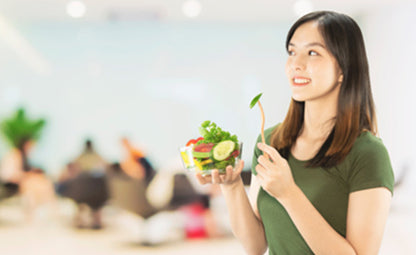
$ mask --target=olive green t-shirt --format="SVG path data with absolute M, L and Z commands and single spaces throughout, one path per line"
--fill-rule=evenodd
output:
M 295 182 L 314 206 L 331 226 L 342 236 L 346 237 L 346 222 L 349 193 L 356 191 L 377 187 L 385 187 L 393 193 L 394 178 L 388 152 L 380 139 L 368 132 L 363 132 L 356 140 L 350 152 L 342 162 L 334 167 L 325 169 L 318 167 L 313 168 L 304 166 L 307 161 L 298 160 L 289 154 L 288 160 Z M 283 206 L 261 188 L 258 195 L 257 204 L 260 215 L 262 219 L 269 248 L 269 254 L 290 255 L 309 254 L 313 253 L 297 229 Z M 252 172 L 256 174 L 255 168 L 257 164 L 257 158 L 263 153 L 258 149 L 256 144 L 253 157 Z M 275 127 L 265 130 L 266 143 L 270 144 L 271 133 Z M 257 142 L 261 142 L 260 135 Z

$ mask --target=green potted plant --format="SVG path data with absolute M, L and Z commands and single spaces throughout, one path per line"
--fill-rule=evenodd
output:
M 0 131 L 11 146 L 19 150 L 22 156 L 23 164 L 23 170 L 26 171 L 30 170 L 30 166 L 27 157 L 27 152 L 25 148 L 30 142 L 36 141 L 40 137 L 42 130 L 46 123 L 45 119 L 36 119 L 32 120 L 27 117 L 26 112 L 24 108 L 19 108 L 11 117 L 1 121 L 0 126 Z

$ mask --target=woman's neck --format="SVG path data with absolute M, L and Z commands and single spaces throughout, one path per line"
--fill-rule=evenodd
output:
M 311 139 L 315 140 L 316 139 L 326 139 L 330 133 L 335 123 L 335 119 L 337 111 L 337 104 L 332 104 L 316 102 L 305 102 L 304 121 L 300 136 Z

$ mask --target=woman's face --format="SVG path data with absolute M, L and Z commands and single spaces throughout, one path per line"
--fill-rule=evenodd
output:
M 332 98 L 337 100 L 339 92 L 340 85 L 342 81 L 342 72 L 336 60 L 327 48 L 319 30 L 317 22 L 314 21 L 303 24 L 297 28 L 289 43 L 288 50 L 289 54 L 286 65 L 286 74 L 292 89 L 292 96 L 295 101 L 314 101 Z

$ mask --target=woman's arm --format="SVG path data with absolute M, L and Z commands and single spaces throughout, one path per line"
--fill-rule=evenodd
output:
M 230 220 L 234 235 L 240 240 L 248 254 L 264 254 L 267 249 L 267 244 L 263 225 L 260 219 L 256 216 L 257 212 L 250 203 L 249 198 L 248 198 L 242 181 L 238 181 L 235 186 L 229 186 L 221 185 L 221 189 L 224 195 L 228 207 Z M 250 190 L 250 200 L 255 201 L 257 197 L 252 198 L 257 194 L 260 187 L 257 187 L 257 192 L 255 190 L 256 186 L 253 181 Z
M 339 234 L 333 229 L 313 206 L 300 189 L 296 191 L 289 197 L 280 201 L 287 211 L 300 233 L 315 254 L 345 254 L 368 255 L 374 255 L 378 254 L 390 205 L 391 195 L 387 189 L 383 188 L 377 188 L 355 192 L 350 194 L 347 221 L 347 237 L 345 238 Z
M 267 245 L 263 225 L 260 219 L 256 215 L 258 215 L 255 203 L 251 204 L 249 200 L 255 201 L 260 187 L 258 183 L 253 178 L 250 187 L 250 200 L 249 199 L 245 190 L 240 174 L 243 167 L 243 163 L 241 160 L 241 163 L 234 172 L 232 167 L 227 167 L 225 175 L 219 175 L 217 171 L 213 171 L 210 176 L 206 176 L 196 175 L 201 184 L 210 183 L 220 184 L 221 189 L 227 204 L 232 229 L 235 236 L 242 244 L 247 253 L 251 255 L 261 255 L 265 253 L 267 249 Z
M 335 231 L 316 209 L 299 188 L 295 188 L 290 194 L 279 200 L 279 201 L 284 207 L 298 230 L 312 251 L 317 255 L 331 254 L 344 255 L 344 254 L 353 255 L 357 254 L 349 242 L 342 236 Z
M 354 192 L 350 194 L 347 216 L 347 234 L 346 238 L 337 233 L 315 208 L 302 191 L 294 182 L 287 162 L 278 153 L 274 148 L 266 145 L 260 145 L 259 148 L 270 155 L 271 161 L 262 156 L 259 157 L 259 164 L 256 168 L 261 185 L 269 194 L 277 199 L 285 208 L 295 225 L 306 242 L 313 252 L 318 255 L 325 254 L 335 254 L 340 255 L 344 254 L 359 255 L 376 255 L 379 249 L 390 204 L 391 194 L 387 189 L 382 187 Z
M 380 248 L 385 226 L 389 211 L 391 200 L 391 192 L 387 189 L 383 187 L 368 189 L 351 193 L 349 197 L 349 201 L 347 219 L 347 232 L 346 237 L 353 247 L 358 255 L 365 254 L 378 254 L 379 248 Z

